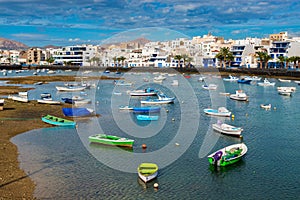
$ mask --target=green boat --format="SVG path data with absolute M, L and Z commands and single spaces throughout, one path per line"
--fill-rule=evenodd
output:
M 59 126 L 75 126 L 76 124 L 76 122 L 62 118 L 61 118 L 54 116 L 50 115 L 46 115 L 41 118 L 41 119 L 46 123 Z
M 148 182 L 153 179 L 157 177 L 158 173 L 158 166 L 156 164 L 152 163 L 141 163 L 138 167 L 137 172 L 138 170 L 138 174 L 140 178 L 141 179 L 145 182 Z
M 131 148 L 133 146 L 134 140 L 126 138 L 111 135 L 101 134 L 95 134 L 97 135 L 89 136 L 89 141 L 92 143 L 98 143 L 108 145 L 121 146 L 125 147 L 129 147 Z
M 235 163 L 240 160 L 246 154 L 247 150 L 248 150 L 246 145 L 243 143 L 239 144 L 236 144 L 228 146 L 213 153 L 208 156 L 208 160 L 210 164 L 218 166 L 226 166 Z

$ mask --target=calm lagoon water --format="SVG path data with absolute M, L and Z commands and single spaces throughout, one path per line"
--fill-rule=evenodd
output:
M 98 81 L 95 89 L 87 91 L 87 96 L 93 100 L 93 104 L 89 106 L 95 109 L 102 117 L 76 120 L 78 124 L 77 128 L 67 128 L 57 127 L 35 130 L 16 136 L 11 140 L 19 147 L 21 166 L 37 185 L 34 195 L 39 199 L 194 199 L 299 199 L 300 193 L 299 167 L 300 163 L 300 139 L 299 134 L 300 126 L 298 122 L 300 117 L 300 94 L 297 90 L 292 97 L 285 97 L 278 94 L 275 87 L 263 87 L 254 85 L 241 85 L 236 83 L 224 82 L 219 78 L 207 77 L 207 83 L 216 83 L 220 86 L 217 91 L 206 91 L 201 88 L 202 83 L 197 81 L 199 76 L 193 76 L 188 80 L 179 75 L 167 78 L 162 85 L 140 81 L 144 77 L 153 78 L 152 74 L 132 74 L 124 79 L 134 81 L 134 87 L 116 86 L 110 81 Z M 129 112 L 120 112 L 117 106 L 128 105 L 139 106 L 140 97 L 131 98 L 126 94 L 128 90 L 148 87 L 155 87 L 170 96 L 177 96 L 174 104 L 163 106 L 159 114 L 160 119 L 155 122 L 140 122 L 135 119 L 135 115 Z M 225 168 L 214 168 L 209 165 L 206 157 L 209 153 L 229 145 L 243 141 L 248 147 L 248 153 L 240 162 Z M 217 122 L 217 118 L 207 116 L 203 113 L 203 109 L 209 107 L 217 108 L 222 105 L 226 107 L 235 115 L 234 120 L 230 118 L 221 118 L 224 122 L 237 126 L 244 127 L 243 140 L 222 135 L 211 130 L 211 124 Z M 133 149 L 127 149 L 91 144 L 87 141 L 88 136 L 97 133 L 104 133 L 134 138 L 135 142 Z M 156 162 L 159 166 L 159 176 L 152 182 L 145 184 L 139 180 L 136 171 L 138 164 L 145 161 Z M 250 97 L 249 102 L 239 102 L 220 95 L 219 91 L 233 93 L 238 89 L 243 89 Z M 46 89 L 55 93 L 55 98 L 73 95 L 68 93 L 56 93 L 54 86 L 61 83 L 51 83 L 30 92 L 32 98 L 38 98 L 38 94 Z M 265 110 L 261 109 L 259 104 L 271 103 L 277 109 Z M 276 82 L 276 86 L 298 86 L 294 83 L 281 83 L 274 79 L 269 79 Z M 179 86 L 170 86 L 173 79 L 179 79 Z M 159 183 L 159 190 L 153 189 L 153 183 Z M 148 146 L 147 150 L 140 147 L 144 143 Z M 122 95 L 114 94 L 121 91 Z

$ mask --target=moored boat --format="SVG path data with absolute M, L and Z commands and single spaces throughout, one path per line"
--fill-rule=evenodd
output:
M 209 155 L 208 156 L 208 160 L 210 164 L 223 167 L 237 162 L 245 155 L 248 150 L 247 146 L 243 143 L 239 143 L 241 144 L 234 144 L 221 149 Z
M 133 139 L 123 138 L 125 137 L 120 137 L 112 135 L 101 134 L 98 134 L 90 136 L 88 138 L 91 143 L 96 143 L 108 145 L 118 146 L 129 147 L 131 148 L 133 146 L 134 142 L 134 140 Z
M 157 121 L 159 118 L 159 116 L 153 115 L 152 116 L 148 115 L 138 115 L 136 116 L 137 120 L 142 121 Z
M 84 91 L 82 90 L 86 89 L 86 87 L 80 86 L 65 86 L 67 87 L 61 86 L 56 86 L 56 89 L 59 91 L 73 92 L 74 91 Z
M 44 121 L 46 123 L 59 126 L 75 126 L 76 124 L 76 122 L 62 118 L 61 118 L 54 116 L 50 115 L 46 115 L 42 117 L 42 121 Z
M 142 105 L 143 104 L 169 104 L 174 103 L 174 100 L 171 99 L 167 100 L 153 99 L 148 99 L 146 100 L 142 100 L 140 101 Z
M 133 107 L 131 107 L 127 105 L 125 106 L 119 106 L 119 110 L 133 110 Z
M 216 90 L 217 89 L 217 85 L 213 84 L 208 84 L 210 85 L 202 85 L 202 88 L 208 90 Z
M 279 77 L 278 81 L 283 82 L 289 82 L 287 83 L 291 82 L 291 80 L 285 79 L 280 79 Z
M 264 109 L 271 109 L 271 104 L 261 104 L 260 107 Z
M 259 86 L 274 86 L 275 84 L 275 82 L 270 82 L 266 77 L 263 82 L 260 82 L 256 84 Z
M 146 88 L 145 90 L 137 90 L 129 91 L 129 95 L 132 96 L 153 96 L 157 95 L 157 93 L 158 91 L 154 89 L 150 88 Z
M 160 112 L 161 108 L 162 107 L 133 107 L 133 112 L 136 113 L 147 113 L 152 112 L 150 113 L 155 112 Z
M 62 108 L 62 110 L 65 116 L 72 117 L 80 117 L 91 116 L 95 114 L 93 109 L 87 108 Z
M 24 96 L 13 96 L 9 95 L 8 98 L 8 99 L 12 99 L 12 100 L 21 102 L 28 103 L 29 101 L 26 95 L 26 97 Z
M 213 109 L 207 108 L 209 109 L 204 109 L 204 112 L 209 115 L 217 116 L 228 117 L 231 115 L 231 112 L 229 111 L 224 107 L 220 107 L 217 109 Z
M 237 90 L 235 94 L 232 94 L 228 97 L 230 97 L 230 99 L 241 101 L 248 101 L 249 98 L 243 90 Z
M 145 182 L 148 182 L 152 180 L 157 177 L 158 173 L 158 166 L 154 163 L 142 163 L 138 166 L 138 170 L 137 168 L 139 178 Z
M 213 123 L 212 128 L 215 130 L 223 134 L 231 136 L 240 137 L 241 137 L 241 132 L 244 130 L 240 127 L 237 127 L 227 124 L 217 121 L 219 122 L 214 124 Z
M 58 105 L 62 103 L 60 101 L 56 101 L 51 98 L 44 98 L 42 99 L 38 99 L 37 101 L 38 103 L 47 104 Z
M 235 82 L 239 80 L 237 77 L 230 75 L 226 78 L 223 78 L 224 82 L 225 81 Z
M 240 79 L 236 82 L 238 83 L 243 84 L 250 84 L 252 80 L 247 80 L 244 78 Z

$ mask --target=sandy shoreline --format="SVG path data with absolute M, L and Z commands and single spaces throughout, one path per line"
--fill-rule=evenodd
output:
M 42 115 L 50 114 L 61 117 L 64 117 L 61 111 L 62 107 L 68 107 L 72 106 L 68 104 L 56 105 L 39 104 L 35 101 L 31 101 L 28 103 L 15 102 L 11 100 L 5 99 L 5 103 L 4 110 L 0 111 L 0 131 L 1 129 L 0 138 L 1 141 L 0 146 L 0 157 L 1 161 L 0 166 L 0 199 L 34 199 L 33 195 L 35 187 L 34 183 L 26 173 L 19 168 L 18 154 L 18 150 L 16 146 L 10 142 L 11 138 L 19 134 L 26 132 L 30 130 L 48 127 L 52 126 L 41 122 Z M 72 76 L 33 76 L 29 77 L 14 78 L 2 77 L 0 80 L 7 80 L 11 83 L 26 84 L 32 84 L 41 81 L 45 83 L 56 81 L 76 81 L 76 77 Z M 0 95 L 6 95 L 28 90 L 29 88 L 24 89 L 24 88 L 5 86 L 0 86 Z M 219 75 L 225 76 L 231 72 L 220 72 Z M 100 77 L 92 77 L 89 79 L 103 79 Z M 213 72 L 207 72 L 210 74 Z

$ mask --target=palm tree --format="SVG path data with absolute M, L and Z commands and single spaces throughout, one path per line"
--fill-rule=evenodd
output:
M 119 56 L 119 60 L 122 62 L 122 66 L 124 66 L 124 61 L 127 59 L 123 56 L 121 56 L 120 58 Z
M 262 69 L 262 67 L 265 55 L 268 53 L 264 52 L 256 52 L 256 55 L 257 59 L 260 63 L 259 68 Z
M 269 60 L 273 59 L 272 58 L 271 56 L 266 53 L 264 58 L 265 68 L 268 68 L 268 64 Z
M 175 55 L 174 58 L 176 60 L 178 60 L 178 63 L 176 67 L 178 70 L 178 66 L 182 67 L 181 66 L 181 64 L 180 63 L 182 58 L 184 58 L 180 55 Z
M 280 68 L 284 68 L 284 62 L 286 61 L 286 57 L 282 56 L 279 56 L 278 59 L 280 64 Z
M 188 68 L 191 68 L 191 63 L 193 60 L 193 58 L 191 57 L 187 57 L 186 62 L 188 62 Z
M 52 57 L 50 57 L 46 59 L 46 63 L 47 62 L 51 64 L 56 60 Z
M 225 63 L 225 69 L 227 66 L 227 61 L 229 62 L 233 60 L 234 58 L 233 54 L 230 51 L 229 47 L 224 47 L 222 48 L 221 48 L 219 53 L 215 56 L 218 60 L 220 60 L 222 64 L 221 65 L 222 69 L 223 67 L 223 60 Z
M 116 67 L 117 56 L 116 58 L 116 56 L 112 58 L 114 62 L 114 67 Z
M 293 68 L 296 68 L 297 57 L 295 56 L 293 56 L 288 59 L 290 60 L 288 61 L 293 62 Z

